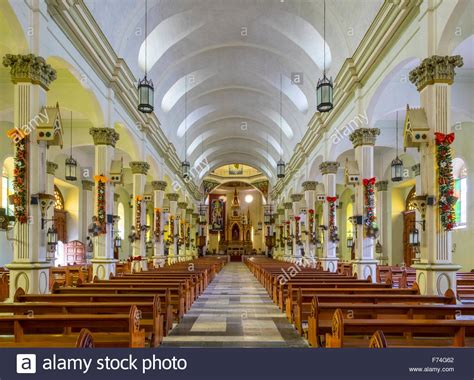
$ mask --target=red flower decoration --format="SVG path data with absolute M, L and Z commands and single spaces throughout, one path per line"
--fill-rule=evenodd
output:
M 435 140 L 437 145 L 445 144 L 450 145 L 455 139 L 455 134 L 453 133 L 445 134 L 438 132 L 436 132 L 435 135 Z

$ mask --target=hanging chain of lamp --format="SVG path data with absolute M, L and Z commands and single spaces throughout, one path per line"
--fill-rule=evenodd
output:
M 184 179 L 188 179 L 190 175 L 190 164 L 188 160 L 187 159 L 187 81 L 188 79 L 186 74 L 185 79 L 185 95 L 184 93 L 185 99 L 185 110 L 184 115 L 185 113 L 184 126 L 185 129 L 184 134 L 185 143 L 184 150 L 184 160 L 181 165 L 182 165 L 182 175 Z
M 154 88 L 152 80 L 147 78 L 147 34 L 148 36 L 147 29 L 148 2 L 149 1 L 145 0 L 145 75 L 143 79 L 139 79 L 138 84 L 138 98 L 139 102 L 138 106 L 138 110 L 144 113 L 149 113 L 153 112 L 154 108 Z
M 282 74 L 280 74 L 280 146 L 281 152 L 282 152 L 283 152 L 282 139 L 282 127 L 283 125 L 282 120 L 283 122 L 282 115 Z M 281 153 L 280 158 L 277 164 L 277 178 L 284 178 L 285 176 L 285 163 L 282 158 L 282 153 Z
M 397 110 L 396 117 L 396 157 L 391 163 L 391 178 L 392 182 L 397 182 L 402 181 L 403 177 L 403 161 L 399 158 L 398 154 L 399 150 L 398 141 L 398 112 Z
M 326 75 L 326 16 L 326 1 L 324 0 L 323 23 L 323 77 L 318 81 L 316 90 L 317 96 L 317 110 L 320 112 L 330 112 L 333 108 L 333 85 L 332 78 L 328 79 Z
M 76 173 L 77 171 L 77 161 L 73 158 L 72 153 L 72 112 L 71 110 L 70 117 L 70 155 L 65 161 L 65 179 L 68 181 L 76 181 L 77 179 Z

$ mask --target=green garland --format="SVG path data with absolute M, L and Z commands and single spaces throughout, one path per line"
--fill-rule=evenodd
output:
M 450 146 L 454 139 L 454 133 L 447 134 L 439 133 L 435 133 L 435 138 L 437 150 L 437 155 L 436 155 L 438 170 L 439 203 L 439 209 L 440 221 L 445 231 L 450 231 L 455 227 L 456 223 L 455 209 L 454 208 L 457 199 L 454 194 L 454 181 L 452 171 L 452 159 Z
M 15 217 L 18 223 L 23 224 L 27 223 L 28 219 L 28 204 L 27 200 L 28 196 L 28 143 L 28 138 L 26 137 L 16 143 L 16 146 L 14 164 L 14 175 L 13 186 L 14 192 L 13 197 L 14 211 Z

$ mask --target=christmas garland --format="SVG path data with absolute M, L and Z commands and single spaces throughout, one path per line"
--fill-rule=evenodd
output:
M 301 218 L 300 216 L 296 216 L 294 217 L 295 223 L 295 235 L 296 243 L 299 245 L 301 245 L 299 230 L 299 223 Z
M 284 226 L 282 225 L 280 225 L 279 228 L 280 243 L 280 247 L 283 248 L 284 246 Z
M 97 183 L 97 220 L 99 224 L 100 228 L 99 230 L 99 234 L 106 234 L 106 184 L 107 178 L 102 175 L 98 175 L 94 177 L 94 178 Z
M 329 240 L 334 243 L 339 242 L 338 231 L 338 229 L 336 225 L 336 205 L 337 197 L 332 197 L 328 196 L 327 198 L 329 219 L 328 224 L 329 236 Z
M 175 240 L 174 233 L 174 216 L 170 215 L 169 218 L 169 225 L 170 231 L 169 229 L 168 239 L 170 243 L 170 244 L 174 243 L 174 238 Z
M 290 246 L 291 246 L 291 223 L 290 221 L 286 221 L 286 235 L 287 245 Z
M 375 186 L 376 178 L 375 177 L 368 179 L 363 179 L 364 191 L 365 196 L 364 201 L 366 213 L 365 224 L 365 232 L 367 237 L 376 237 L 378 233 L 378 227 L 376 222 L 375 211 Z
M 137 240 L 140 239 L 141 235 L 141 227 L 142 203 L 142 196 L 138 195 L 135 199 L 136 205 L 135 224 L 135 228 L 137 236 Z
M 28 138 L 24 138 L 16 143 L 16 147 L 14 165 L 14 175 L 13 186 L 14 192 L 13 197 L 14 212 L 17 222 L 23 224 L 27 223 L 28 219 L 28 169 L 27 165 L 28 159 Z
M 440 221 L 445 231 L 451 231 L 455 226 L 456 220 L 454 207 L 457 199 L 454 195 L 454 181 L 452 171 L 452 159 L 450 146 L 456 137 L 454 133 L 447 134 L 439 133 L 435 133 L 435 138 L 437 150 L 437 154 L 436 156 L 438 168 L 439 203 L 439 207 Z
M 155 241 L 159 243 L 160 241 L 161 243 L 161 209 L 159 208 L 155 208 L 154 210 L 154 214 L 155 222 L 154 231 Z

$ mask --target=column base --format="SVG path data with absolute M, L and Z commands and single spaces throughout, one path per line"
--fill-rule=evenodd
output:
M 456 295 L 456 272 L 462 267 L 455 264 L 418 263 L 411 266 L 416 269 L 416 281 L 422 295 L 443 295 L 450 288 Z
M 50 262 L 21 263 L 17 262 L 13 262 L 5 266 L 9 269 L 9 300 L 13 301 L 16 290 L 21 287 L 25 292 L 27 294 L 46 294 L 50 292 L 49 285 L 49 276 Z
M 334 272 L 338 271 L 337 270 L 338 264 L 338 259 L 337 257 L 331 258 L 333 257 L 323 257 L 325 258 L 320 258 L 319 261 L 321 262 L 322 266 L 325 271 Z
M 166 256 L 162 255 L 157 255 L 153 256 L 153 263 L 155 268 L 163 268 L 166 263 Z
M 97 277 L 100 280 L 110 279 L 110 274 L 115 275 L 116 273 L 116 264 L 119 260 L 108 258 L 95 258 L 91 260 L 93 268 L 93 278 Z M 133 261 L 132 266 L 133 268 Z
M 141 271 L 148 271 L 148 259 L 146 256 L 144 259 L 143 257 L 140 263 L 141 267 Z
M 379 261 L 372 259 L 362 259 L 360 260 L 356 260 L 352 261 L 352 273 L 357 275 L 357 279 L 366 279 L 370 276 L 374 284 L 376 281 L 376 267 Z

